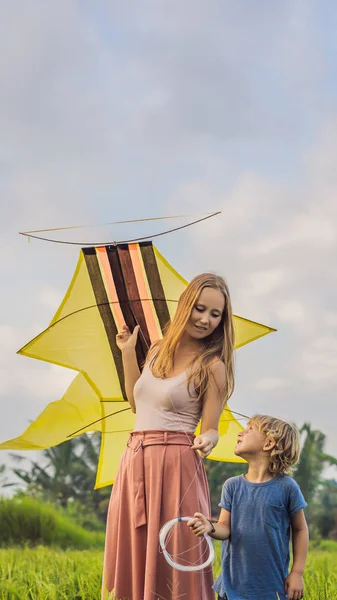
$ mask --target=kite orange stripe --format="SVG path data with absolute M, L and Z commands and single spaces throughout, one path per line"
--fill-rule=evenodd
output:
M 117 328 L 119 331 L 125 326 L 125 322 L 123 314 L 120 306 L 114 281 L 112 275 L 109 261 L 105 247 L 96 247 L 96 253 L 105 285 L 108 297 L 111 304 L 110 306 L 116 322 Z
M 142 306 L 146 321 L 151 342 L 152 343 L 158 340 L 162 336 L 160 331 L 158 328 L 157 323 L 152 310 L 152 305 L 151 298 L 149 295 L 145 280 L 145 273 L 139 253 L 139 244 L 129 244 L 129 251 L 133 267 Z

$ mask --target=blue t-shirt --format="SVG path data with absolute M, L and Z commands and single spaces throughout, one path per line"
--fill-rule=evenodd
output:
M 307 506 L 298 484 L 289 476 L 280 475 L 265 483 L 251 483 L 243 475 L 227 479 L 223 487 L 220 506 L 231 513 L 231 534 L 229 539 L 222 542 L 222 550 L 221 555 L 222 571 L 214 585 L 215 591 L 224 598 L 226 593 L 229 600 L 278 600 L 283 600 L 287 597 L 284 591 L 284 582 L 288 574 L 290 542 L 290 520 L 300 510 Z

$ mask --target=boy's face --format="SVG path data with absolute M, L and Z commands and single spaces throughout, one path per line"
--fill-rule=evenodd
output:
M 263 433 L 258 430 L 257 426 L 253 423 L 249 423 L 244 431 L 239 433 L 237 443 L 234 449 L 234 454 L 243 458 L 248 455 L 256 455 L 266 450 L 267 436 Z

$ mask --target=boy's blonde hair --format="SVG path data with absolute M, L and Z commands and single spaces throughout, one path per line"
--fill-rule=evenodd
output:
M 298 429 L 293 425 L 281 419 L 265 415 L 257 415 L 253 416 L 249 421 L 249 425 L 255 425 L 260 432 L 265 434 L 268 438 L 273 440 L 275 444 L 270 453 L 270 461 L 269 470 L 273 476 L 280 474 L 287 475 L 291 475 L 297 462 L 299 461 L 300 453 L 300 438 Z

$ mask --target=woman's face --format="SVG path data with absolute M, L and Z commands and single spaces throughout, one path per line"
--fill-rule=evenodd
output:
M 188 334 L 195 339 L 199 339 L 201 340 L 211 335 L 218 326 L 220 324 L 225 304 L 225 299 L 223 293 L 219 290 L 208 287 L 205 287 L 201 292 L 193 308 L 185 329 Z

